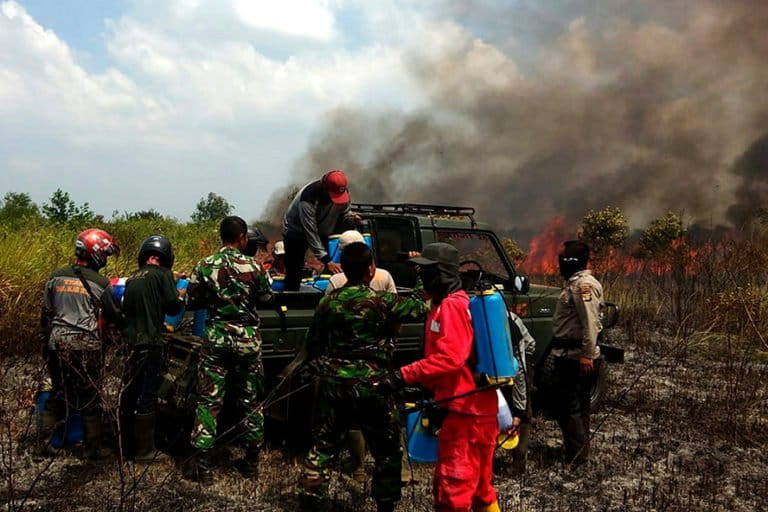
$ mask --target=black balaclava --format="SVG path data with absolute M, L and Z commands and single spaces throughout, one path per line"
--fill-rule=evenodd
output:
M 560 273 L 563 278 L 568 279 L 577 272 L 585 269 L 590 257 L 590 248 L 585 242 L 578 240 L 573 240 L 564 242 L 564 249 L 558 256 L 558 260 Z
M 451 293 L 461 290 L 461 280 L 459 276 L 458 266 L 446 263 L 437 263 L 430 265 L 422 266 L 421 273 L 425 291 L 431 295 L 433 303 L 439 304 Z

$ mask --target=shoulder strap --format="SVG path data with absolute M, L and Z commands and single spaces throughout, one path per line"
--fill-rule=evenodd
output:
M 78 265 L 72 265 L 72 269 L 75 274 L 80 280 L 82 284 L 86 290 L 88 294 L 93 307 L 98 317 L 100 314 L 101 307 L 99 302 L 96 298 L 87 280 L 83 275 L 82 268 Z

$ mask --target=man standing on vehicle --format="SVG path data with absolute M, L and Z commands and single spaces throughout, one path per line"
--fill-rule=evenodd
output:
M 70 414 L 79 413 L 83 415 L 84 456 L 89 459 L 99 458 L 102 429 L 102 399 L 100 386 L 103 368 L 102 351 L 102 319 L 119 325 L 123 320 L 108 280 L 97 272 L 106 265 L 107 257 L 118 252 L 119 248 L 107 231 L 89 228 L 78 235 L 75 245 L 76 263 L 54 271 L 50 276 L 44 291 L 40 330 L 40 335 L 52 385 L 51 394 L 41 413 L 41 441 L 37 451 L 42 455 L 56 455 L 56 450 L 49 444 L 58 424 L 64 423 Z
M 458 250 L 450 244 L 434 243 L 425 247 L 421 256 L 409 260 L 420 266 L 425 291 L 431 296 L 431 307 L 425 325 L 424 358 L 403 367 L 392 376 L 389 385 L 394 388 L 407 384 L 419 384 L 433 391 L 435 401 L 447 400 L 443 406 L 447 411 L 438 440 L 438 457 L 434 479 L 434 505 L 436 511 L 471 511 L 494 512 L 499 511 L 496 494 L 491 484 L 493 455 L 498 433 L 497 412 L 498 406 L 496 389 L 488 389 L 454 399 L 450 398 L 478 389 L 470 363 L 473 352 L 473 330 L 469 310 L 469 297 L 461 288 Z
M 333 274 L 341 272 L 340 264 L 332 262 L 327 250 L 327 240 L 330 235 L 353 226 L 359 217 L 350 212 L 350 197 L 347 185 L 347 177 L 342 170 L 333 170 L 324 175 L 321 179 L 310 183 L 301 188 L 292 201 L 284 217 L 283 230 L 286 258 L 285 290 L 294 291 L 299 289 L 305 261 L 304 260 L 307 249 L 311 249 L 315 257 Z
M 164 315 L 175 315 L 181 311 L 183 304 L 176 287 L 171 269 L 174 262 L 174 254 L 170 241 L 163 236 L 153 235 L 144 240 L 140 246 L 138 258 L 139 269 L 127 279 L 123 301 L 123 309 L 126 323 L 124 333 L 126 342 L 131 348 L 123 380 L 123 391 L 120 402 L 121 432 L 124 441 L 124 449 L 128 457 L 140 462 L 150 462 L 166 457 L 155 449 L 155 437 L 157 398 L 161 380 L 161 372 L 164 360 Z
M 565 280 L 553 317 L 553 335 L 551 356 L 554 360 L 554 373 L 551 381 L 554 414 L 563 434 L 565 462 L 569 464 L 580 464 L 588 461 L 590 434 L 590 389 L 600 361 L 600 350 L 597 344 L 598 336 L 602 328 L 599 315 L 603 292 L 601 284 L 586 267 L 590 256 L 590 247 L 582 241 L 567 241 L 558 257 L 560 273 Z
M 327 494 L 329 467 L 341 449 L 350 426 L 359 426 L 375 460 L 375 466 L 371 491 L 379 512 L 392 512 L 401 496 L 401 428 L 400 417 L 389 389 L 381 389 L 378 383 L 387 378 L 395 348 L 395 337 L 400 324 L 407 319 L 416 320 L 426 312 L 427 306 L 420 297 L 406 298 L 387 292 L 376 292 L 369 286 L 376 270 L 370 248 L 364 243 L 356 242 L 345 246 L 341 258 L 348 284 L 325 296 L 318 305 L 306 342 L 309 361 L 317 368 L 321 384 L 318 427 L 314 434 L 315 444 L 305 459 L 304 468 L 296 490 L 305 509 L 314 510 L 321 505 Z
M 271 293 L 267 277 L 253 259 L 242 252 L 248 246 L 247 224 L 241 217 L 231 216 L 223 219 L 220 225 L 220 234 L 223 246 L 218 252 L 200 261 L 192 272 L 188 289 L 188 299 L 190 310 L 204 307 L 209 311 L 201 350 L 198 383 L 198 402 L 191 446 L 198 451 L 194 474 L 187 475 L 207 485 L 212 483 L 209 454 L 217 435 L 217 417 L 223 403 L 228 372 L 236 372 L 240 389 L 233 390 L 244 415 L 246 453 L 244 459 L 236 463 L 238 470 L 246 477 L 256 476 L 258 468 L 258 456 L 264 439 L 263 416 L 259 402 L 263 391 L 263 373 L 259 319 L 256 313 L 256 303 L 270 301 Z

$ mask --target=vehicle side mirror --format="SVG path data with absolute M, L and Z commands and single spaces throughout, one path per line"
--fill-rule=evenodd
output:
M 530 286 L 530 282 L 527 276 L 523 276 L 518 275 L 511 278 L 508 282 L 508 288 L 515 293 L 524 294 L 528 293 Z

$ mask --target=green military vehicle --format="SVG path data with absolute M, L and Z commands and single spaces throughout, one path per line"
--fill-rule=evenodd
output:
M 435 242 L 447 242 L 459 249 L 462 260 L 461 272 L 472 277 L 482 271 L 483 277 L 502 290 L 509 309 L 521 317 L 536 341 L 536 350 L 529 367 L 535 367 L 547 352 L 552 333 L 552 318 L 560 290 L 554 287 L 529 284 L 528 279 L 517 274 L 498 237 L 488 225 L 476 222 L 474 208 L 446 206 L 405 204 L 353 204 L 353 210 L 363 218 L 363 231 L 371 234 L 377 266 L 387 270 L 392 274 L 400 294 L 410 294 L 417 278 L 414 266 L 407 262 L 408 251 L 421 251 L 425 245 Z M 268 391 L 280 382 L 279 374 L 294 358 L 310 324 L 316 306 L 323 294 L 319 289 L 315 291 L 283 292 L 275 294 L 275 308 L 259 310 L 263 343 L 263 356 Z M 311 394 L 305 390 L 277 403 L 266 411 L 271 419 L 301 425 L 309 424 L 307 411 L 311 410 Z M 402 325 L 396 353 L 396 363 L 404 364 L 422 357 L 423 326 L 423 322 Z M 180 342 L 171 346 L 172 356 L 169 363 L 180 371 L 194 358 L 193 350 Z M 593 390 L 593 403 L 596 407 L 603 396 L 607 382 L 607 365 L 602 365 Z M 617 312 L 615 305 L 605 307 L 604 326 L 609 327 L 614 324 Z M 291 392 L 291 382 L 284 382 L 276 396 L 282 396 Z M 614 349 L 610 354 L 617 355 L 623 355 L 620 349 Z M 178 399 L 183 393 L 182 386 L 176 391 Z M 173 386 L 167 386 L 165 394 L 173 391 Z

